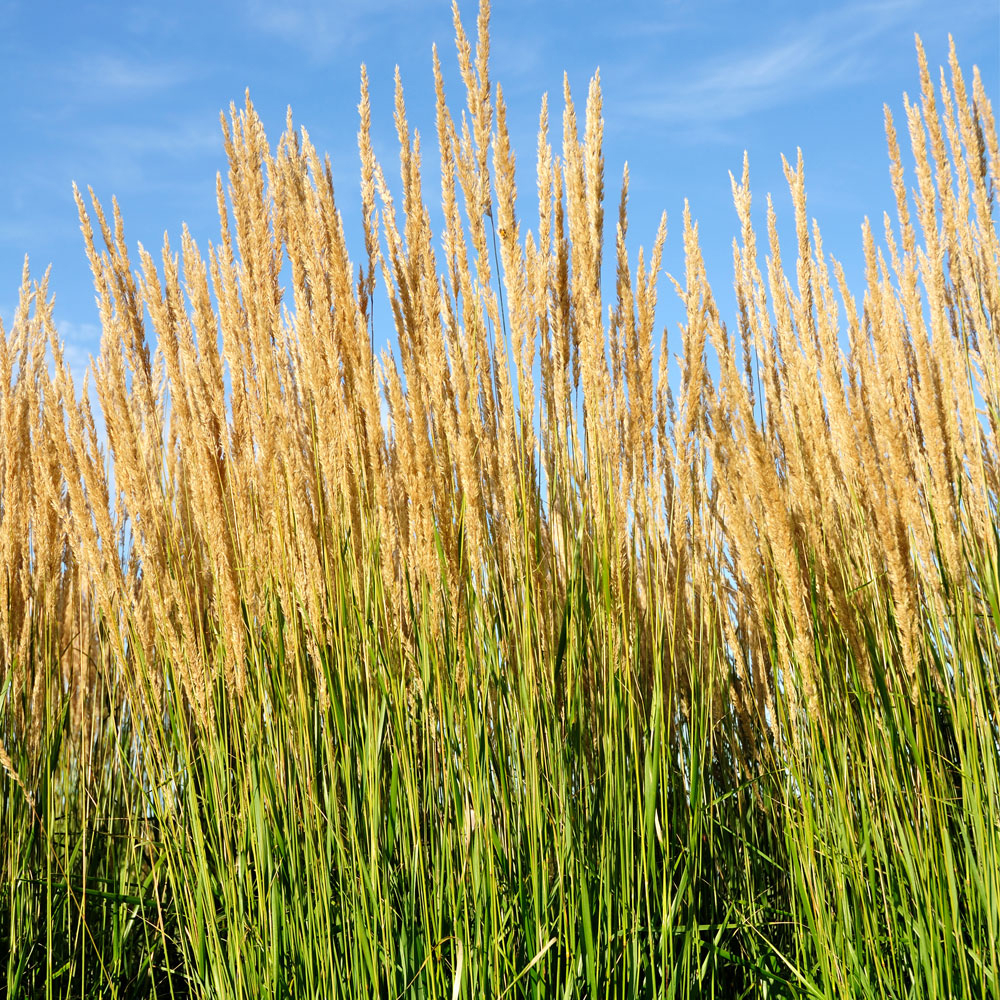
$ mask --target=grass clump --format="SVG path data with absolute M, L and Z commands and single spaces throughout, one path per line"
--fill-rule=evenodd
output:
M 482 3 L 474 44 L 454 17 L 467 109 L 455 122 L 434 53 L 443 230 L 433 234 L 422 184 L 422 146 L 395 91 L 403 198 L 397 203 L 372 149 L 367 77 L 362 75 L 359 142 L 365 253 L 355 266 L 335 202 L 331 169 L 292 122 L 273 151 L 250 101 L 223 122 L 230 174 L 218 187 L 221 239 L 204 254 L 185 230 L 179 250 L 129 255 L 120 214 L 77 196 L 104 332 L 90 393 L 77 394 L 55 335 L 47 283 L 24 281 L 13 325 L 0 336 L 0 995 L 12 997 L 887 997 L 988 996 L 1000 990 L 1000 543 L 997 525 L 1000 282 L 995 197 L 1000 168 L 993 114 L 978 73 L 967 84 L 954 53 L 936 91 L 918 44 L 921 97 L 905 104 L 917 185 L 908 197 L 893 117 L 885 110 L 897 221 L 886 219 L 883 250 L 865 224 L 866 289 L 856 298 L 807 219 L 803 162 L 785 166 L 796 218 L 795 281 L 787 278 L 771 207 L 764 260 L 751 222 L 748 165 L 732 188 L 742 232 L 733 247 L 738 313 L 734 332 L 720 318 L 693 223 L 685 214 L 680 377 L 670 384 L 667 345 L 653 335 L 666 221 L 634 262 L 626 251 L 628 171 L 614 225 L 606 221 L 600 85 L 594 77 L 581 124 L 567 85 L 558 153 L 543 102 L 537 156 L 538 225 L 523 224 L 502 90 L 489 79 L 488 3 Z M 393 350 L 374 355 L 375 299 L 388 293 Z M 615 266 L 615 297 L 604 301 L 603 266 Z M 106 448 L 97 432 L 91 397 L 107 425 Z

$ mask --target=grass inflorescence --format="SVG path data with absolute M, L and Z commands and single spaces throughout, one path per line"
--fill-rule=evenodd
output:
M 489 79 L 488 3 L 482 3 L 474 41 L 454 15 L 466 110 L 455 120 L 434 53 L 442 229 L 432 233 L 417 136 L 396 79 L 402 198 L 395 198 L 373 150 L 367 76 L 362 74 L 359 139 L 364 258 L 351 261 L 328 164 L 292 123 L 273 150 L 251 103 L 223 118 L 229 185 L 217 184 L 221 238 L 204 253 L 185 229 L 179 249 L 130 254 L 119 209 L 76 195 L 104 333 L 89 392 L 76 389 L 55 333 L 48 284 L 24 278 L 15 319 L 0 342 L 0 997 L 48 997 L 984 997 L 1000 993 L 1000 461 L 1000 257 L 995 200 L 1000 171 L 995 122 L 979 73 L 966 81 L 954 53 L 936 89 L 918 42 L 921 94 L 904 105 L 916 172 L 908 193 L 893 115 L 885 109 L 896 220 L 863 231 L 867 286 L 855 297 L 807 216 L 802 159 L 785 167 L 795 209 L 796 245 L 788 259 L 769 205 L 765 256 L 752 223 L 748 166 L 731 187 L 742 230 L 733 247 L 738 318 L 727 328 L 707 279 L 695 223 L 685 214 L 679 376 L 654 331 L 666 220 L 648 252 L 629 259 L 627 170 L 615 215 L 606 220 L 600 81 L 593 79 L 581 121 L 567 84 L 559 139 L 543 103 L 537 152 L 537 224 L 529 231 L 519 206 L 503 91 Z M 376 326 L 395 330 L 390 351 L 374 354 Z M 602 267 L 616 269 L 609 303 Z

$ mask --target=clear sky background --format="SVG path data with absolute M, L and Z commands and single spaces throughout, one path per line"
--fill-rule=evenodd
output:
M 332 158 L 338 201 L 355 248 L 362 246 L 356 137 L 360 65 L 366 62 L 371 80 L 376 151 L 388 176 L 398 178 L 393 113 L 393 67 L 401 69 L 410 118 L 425 138 L 424 163 L 436 165 L 431 45 L 438 43 L 453 114 L 465 104 L 455 58 L 449 0 L 178 0 L 169 3 L 0 1 L 0 316 L 10 325 L 25 253 L 38 279 L 51 262 L 57 322 L 77 372 L 98 348 L 97 310 L 70 185 L 91 186 L 106 205 L 118 195 L 131 249 L 140 241 L 157 256 L 165 230 L 176 247 L 185 221 L 204 251 L 218 236 L 214 177 L 226 168 L 218 113 L 249 90 L 274 146 L 289 105 L 316 145 Z M 809 210 L 822 227 L 825 250 L 843 261 L 855 292 L 861 291 L 861 221 L 892 207 L 881 107 L 888 102 L 903 133 L 902 94 L 919 92 L 914 33 L 921 34 L 932 69 L 946 62 L 950 32 L 968 77 L 977 63 L 996 111 L 1000 111 L 1000 4 L 995 0 L 868 0 L 838 3 L 716 0 L 494 0 L 492 23 L 492 76 L 504 86 L 519 168 L 522 224 L 536 229 L 533 174 L 539 100 L 548 91 L 555 135 L 560 134 L 562 75 L 566 70 L 582 116 L 588 80 L 599 65 L 604 93 L 607 217 L 613 228 L 622 164 L 629 161 L 631 180 L 630 242 L 651 244 L 662 210 L 668 211 L 667 269 L 681 275 L 681 215 L 686 197 L 700 226 L 709 274 L 728 319 L 732 319 L 731 241 L 738 229 L 727 172 L 739 173 L 744 150 L 749 151 L 755 213 L 762 223 L 766 192 L 774 192 L 783 232 L 790 232 L 791 208 L 779 158 L 804 150 Z M 663 323 L 678 320 L 670 283 L 662 281 Z M 474 37 L 476 0 L 461 3 L 467 30 Z M 440 202 L 429 176 L 424 190 L 433 211 Z

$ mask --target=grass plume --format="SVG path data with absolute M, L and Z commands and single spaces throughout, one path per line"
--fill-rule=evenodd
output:
M 593 78 L 580 116 L 566 82 L 560 138 L 543 101 L 537 150 L 537 223 L 522 206 L 502 89 L 489 78 L 489 2 L 481 2 L 474 42 L 453 16 L 466 109 L 454 116 L 434 51 L 442 229 L 432 230 L 420 135 L 410 127 L 399 76 L 394 101 L 401 181 L 395 191 L 374 153 L 367 73 L 362 69 L 359 114 L 363 258 L 352 260 L 329 165 L 291 120 L 273 148 L 249 97 L 221 120 L 229 173 L 218 181 L 219 241 L 130 251 L 119 207 L 75 193 L 104 332 L 89 391 L 77 392 L 55 333 L 47 279 L 32 285 L 26 263 L 17 312 L 0 345 L 0 996 L 404 997 L 986 996 L 1000 989 L 1000 539 L 997 525 L 1000 260 L 995 197 L 1000 171 L 994 114 L 977 71 L 967 83 L 954 50 L 936 88 L 918 41 L 919 97 L 903 106 L 916 172 L 909 194 L 894 116 L 884 113 L 896 218 L 864 227 L 865 287 L 856 296 L 807 215 L 803 157 L 784 165 L 795 213 L 795 247 L 782 248 L 770 199 L 766 235 L 753 230 L 748 162 L 731 185 L 740 231 L 733 245 L 737 319 L 726 325 L 707 277 L 696 221 L 684 213 L 679 376 L 671 383 L 668 339 L 655 331 L 666 218 L 634 261 L 629 258 L 628 170 L 607 219 L 600 79 Z M 389 327 L 391 347 L 376 357 L 375 333 Z

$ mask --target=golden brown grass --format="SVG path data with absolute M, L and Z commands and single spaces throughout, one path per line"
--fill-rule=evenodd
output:
M 0 662 L 32 713 L 31 622 L 41 622 L 83 721 L 95 670 L 125 671 L 138 662 L 152 679 L 160 657 L 182 667 L 184 689 L 198 713 L 211 711 L 208 686 L 217 675 L 238 692 L 245 682 L 248 638 L 270 597 L 321 631 L 329 613 L 325 566 L 349 537 L 361 580 L 375 558 L 402 630 L 409 619 L 409 586 L 434 617 L 442 585 L 497 574 L 512 595 L 525 588 L 540 615 L 562 595 L 574 544 L 615 552 L 610 587 L 621 615 L 638 623 L 666 614 L 676 634 L 719 634 L 735 660 L 724 694 L 743 714 L 775 720 L 774 698 L 816 700 L 812 603 L 819 600 L 865 664 L 856 614 L 880 593 L 889 599 L 902 636 L 901 661 L 913 677 L 920 614 L 964 581 L 963 545 L 987 539 L 996 513 L 1000 287 L 994 198 L 1000 168 L 993 112 L 977 71 L 969 88 L 954 54 L 936 90 L 918 42 L 921 96 L 904 107 L 917 172 L 909 199 L 893 117 L 885 111 L 897 219 L 884 218 L 884 250 L 865 223 L 866 288 L 855 297 L 807 214 L 803 163 L 784 165 L 795 209 L 796 245 L 788 265 L 769 200 L 765 259 L 751 222 L 748 164 L 732 188 L 741 228 L 733 247 L 738 316 L 733 330 L 721 318 L 706 274 L 695 223 L 685 213 L 679 382 L 669 385 L 667 334 L 657 346 L 656 309 L 667 220 L 635 262 L 626 253 L 628 171 L 623 176 L 617 216 L 606 222 L 600 83 L 594 76 L 581 123 L 566 83 L 561 145 L 553 150 L 547 102 L 542 105 L 537 156 L 538 225 L 528 231 L 519 203 L 503 93 L 488 76 L 488 3 L 482 4 L 475 48 L 454 17 L 467 108 L 458 122 L 448 109 L 438 58 L 434 56 L 443 231 L 432 232 L 423 179 L 421 138 L 408 124 L 402 86 L 395 88 L 402 194 L 398 202 L 373 152 L 367 76 L 362 72 L 359 139 L 365 256 L 351 260 L 328 163 L 291 123 L 273 151 L 251 102 L 222 121 L 230 173 L 217 185 L 221 238 L 204 252 L 185 230 L 178 252 L 165 242 L 159 263 L 143 248 L 130 253 L 117 204 L 109 221 L 95 195 L 76 198 L 99 301 L 103 338 L 92 387 L 108 430 L 105 462 L 88 401 L 73 386 L 54 332 L 47 286 L 24 282 L 13 326 L 0 337 Z M 773 662 L 796 663 L 803 689 L 774 675 Z M 392 350 L 373 356 L 374 335 L 392 323 Z M 603 301 L 604 265 L 615 267 L 616 296 Z M 292 279 L 287 294 L 278 283 L 286 260 Z M 382 288 L 389 310 L 374 315 Z M 785 625 L 771 634 L 775 607 Z
M 434 52 L 442 230 L 433 230 L 422 137 L 409 124 L 400 80 L 394 101 L 402 183 L 392 186 L 374 154 L 367 74 L 362 69 L 359 136 L 363 253 L 352 260 L 329 165 L 291 121 L 273 149 L 251 102 L 222 118 L 229 176 L 217 181 L 220 239 L 201 249 L 186 230 L 158 256 L 129 249 L 120 212 L 76 193 L 104 337 L 83 391 L 74 385 L 55 332 L 48 284 L 24 277 L 11 330 L 0 329 L 0 952 L 8 995 L 389 996 L 753 996 L 889 996 L 988 995 L 1000 980 L 1000 670 L 1000 573 L 997 569 L 1000 265 L 995 198 L 1000 172 L 994 116 L 978 73 L 967 84 L 954 54 L 936 89 L 918 42 L 921 94 L 904 109 L 917 171 L 907 177 L 892 114 L 885 112 L 896 219 L 863 226 L 866 287 L 854 295 L 807 212 L 802 156 L 784 166 L 795 212 L 795 247 L 783 249 L 769 198 L 766 234 L 753 230 L 748 162 L 731 185 L 740 228 L 732 247 L 738 314 L 726 324 L 709 282 L 695 221 L 684 211 L 679 342 L 656 328 L 667 219 L 633 260 L 629 253 L 628 169 L 606 213 L 600 80 L 594 77 L 580 116 L 566 84 L 561 129 L 541 103 L 532 227 L 518 191 L 503 91 L 489 80 L 488 3 L 483 0 L 474 44 L 454 17 L 466 109 L 453 117 Z

